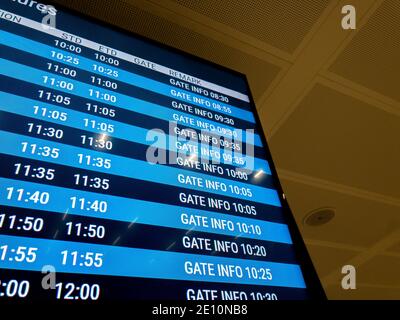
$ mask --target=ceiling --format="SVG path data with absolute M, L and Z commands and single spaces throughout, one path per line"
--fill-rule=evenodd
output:
M 286 195 L 328 296 L 333 299 L 400 299 L 400 94 L 398 76 L 400 72 L 400 0 L 355 0 L 349 1 L 327 0 L 254 0 L 250 6 L 243 6 L 243 2 L 227 0 L 214 1 L 210 0 L 107 0 L 101 1 L 57 1 L 109 22 L 247 74 L 266 134 Z M 315 227 L 303 225 L 304 217 L 311 211 L 323 207 L 333 207 L 336 211 L 336 217 L 326 225 Z M 340 285 L 341 269 L 344 264 L 353 264 L 357 271 L 357 290 L 343 290 Z M 350 3 L 357 8 L 357 29 L 344 31 L 341 27 L 341 7 Z

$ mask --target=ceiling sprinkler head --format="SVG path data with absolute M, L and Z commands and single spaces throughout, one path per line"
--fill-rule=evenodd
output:
M 308 214 L 306 216 L 304 219 L 304 224 L 308 226 L 320 226 L 326 224 L 332 220 L 334 218 L 335 214 L 335 209 L 326 207 L 324 208 L 320 208 L 312 211 Z

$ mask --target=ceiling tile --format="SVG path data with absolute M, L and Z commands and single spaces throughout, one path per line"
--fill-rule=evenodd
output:
M 377 255 L 367 263 L 357 268 L 357 282 L 362 283 L 367 283 L 373 285 L 377 285 L 394 287 L 398 287 L 399 292 L 398 299 L 400 299 L 400 257 L 396 257 L 380 255 Z
M 344 265 L 353 257 L 358 253 L 355 251 L 333 248 L 325 246 L 311 245 L 306 245 L 312 259 L 314 265 L 317 271 L 318 275 L 321 279 L 325 276 L 332 272 L 336 272 L 339 274 L 342 267 Z
M 338 300 L 400 300 L 400 288 L 382 287 L 370 286 L 366 286 L 358 285 L 355 290 L 343 290 L 339 283 L 325 288 L 325 291 L 329 299 Z
M 217 21 L 249 35 L 275 47 L 285 51 L 291 53 L 295 50 L 318 19 L 322 12 L 327 6 L 330 0 L 299 0 L 293 1 L 271 0 L 254 0 L 247 5 L 240 1 L 232 1 L 226 0 L 220 1 L 204 0 L 200 1 L 196 0 L 174 0 L 178 3 L 193 10 Z
M 368 248 L 396 229 L 400 228 L 400 221 L 399 208 L 387 205 L 379 202 L 371 201 L 349 195 L 334 192 L 310 186 L 300 183 L 281 179 L 282 185 L 293 213 L 300 228 L 301 233 L 305 239 L 312 239 L 331 242 L 364 248 Z M 309 212 L 322 207 L 331 207 L 335 208 L 335 216 L 330 222 L 325 225 L 319 226 L 309 226 L 304 224 L 304 218 Z
M 327 87 L 317 84 L 300 103 L 280 129 L 269 142 L 276 165 L 280 168 L 380 194 L 400 199 L 400 172 L 399 168 L 400 158 L 400 118 L 392 115 L 356 99 L 333 90 Z
M 400 241 L 387 250 L 389 252 L 397 254 L 400 254 Z
M 330 71 L 398 101 L 400 101 L 400 92 L 398 82 L 398 76 L 400 72 L 400 30 L 399 26 L 400 16 L 400 1 L 396 0 L 386 0 L 382 4 L 368 21 L 366 25 L 362 27 L 353 39 L 333 63 L 329 69 Z

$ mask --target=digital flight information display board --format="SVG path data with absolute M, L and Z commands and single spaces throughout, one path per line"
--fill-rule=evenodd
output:
M 122 32 L 70 11 L 32 1 L 4 0 L 0 7 L 0 301 L 93 301 L 153 299 L 184 300 L 277 300 L 314 298 L 319 284 L 282 193 L 259 123 L 245 76 L 137 36 Z

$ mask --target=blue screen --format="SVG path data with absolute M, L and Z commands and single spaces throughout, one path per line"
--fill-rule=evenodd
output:
M 103 301 L 108 300 L 166 299 L 173 300 L 254 300 L 307 299 L 309 294 L 276 183 L 255 116 L 246 80 L 244 76 L 141 38 L 96 23 L 73 13 L 32 1 L 5 0 L 0 7 L 0 299 Z

